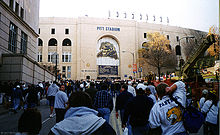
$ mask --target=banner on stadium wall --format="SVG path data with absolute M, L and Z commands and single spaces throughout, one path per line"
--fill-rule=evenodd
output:
M 136 73 L 137 73 L 137 64 L 133 64 L 133 72 Z
M 118 75 L 118 66 L 114 66 L 104 65 L 99 65 L 98 68 L 98 72 L 99 70 L 98 74 L 101 75 Z

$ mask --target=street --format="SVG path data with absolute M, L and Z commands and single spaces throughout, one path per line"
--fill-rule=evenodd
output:
M 12 133 L 13 133 L 17 132 L 18 128 L 17 130 L 18 124 L 18 120 L 21 115 L 23 111 L 24 110 L 21 110 L 17 112 L 19 113 L 13 114 L 15 113 L 9 113 L 2 115 L 0 115 L 0 134 L 3 134 L 3 132 Z M 56 122 L 56 116 L 52 117 L 54 118 L 49 118 L 49 106 L 47 105 L 47 101 L 46 99 L 42 99 L 40 104 L 42 104 L 36 108 L 41 112 L 42 118 L 42 127 L 40 133 L 40 135 L 47 135 L 52 127 L 53 127 Z M 113 128 L 116 131 L 117 135 L 122 135 L 122 131 L 120 117 L 117 120 L 116 118 L 115 111 L 113 108 L 113 110 L 110 117 L 110 124 Z M 203 131 L 202 133 L 203 128 L 201 128 L 199 132 L 195 134 L 189 134 L 192 135 L 203 135 Z M 115 104 L 115 98 L 113 98 L 114 102 Z
M 14 114 L 15 113 L 9 113 L 1 115 L 0 116 L 0 134 L 2 134 L 6 132 L 9 133 L 14 133 L 18 131 L 18 120 L 21 115 L 23 112 L 23 110 L 19 110 L 18 113 Z M 56 116 L 52 117 L 54 118 L 49 118 L 49 112 L 50 110 L 48 104 L 47 106 L 47 101 L 46 99 L 42 99 L 40 105 L 41 103 L 41 105 L 37 107 L 41 114 L 42 118 L 42 127 L 40 133 L 40 135 L 44 135 L 48 134 L 50 130 L 54 125 L 56 122 Z M 122 134 L 121 123 L 119 120 L 120 119 L 116 119 L 115 114 L 115 110 L 113 110 L 110 117 L 111 117 L 110 122 L 110 123 L 115 130 L 118 135 Z
M 12 112 L 0 116 L 1 121 L 0 122 L 0 135 L 1 133 L 2 132 L 16 132 L 18 131 L 17 126 L 18 128 L 18 120 L 21 115 L 23 112 L 23 110 L 19 110 L 17 114 L 11 113 Z M 47 105 L 47 101 L 48 100 L 45 99 L 41 100 L 41 105 L 37 107 L 41 114 L 42 118 L 42 128 L 40 132 L 41 135 L 43 135 L 48 134 L 51 128 L 55 123 L 55 117 L 51 118 L 49 118 L 49 106 Z

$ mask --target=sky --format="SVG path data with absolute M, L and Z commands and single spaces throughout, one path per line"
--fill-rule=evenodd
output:
M 213 25 L 219 27 L 219 0 L 40 0 L 40 17 L 73 17 L 75 18 L 87 15 L 89 17 L 108 18 L 108 17 L 116 19 L 122 19 L 132 20 L 132 14 L 134 14 L 134 20 L 141 22 L 145 22 L 175 26 L 194 29 L 208 32 L 209 28 Z M 142 16 L 142 20 L 140 20 L 140 13 Z M 167 23 L 167 18 L 168 16 L 169 23 Z M 119 17 L 117 18 L 117 13 L 118 11 Z M 126 18 L 124 17 L 126 12 Z M 147 19 L 146 15 L 148 17 L 148 21 Z M 161 20 L 161 16 L 162 18 L 162 23 Z M 154 20 L 155 15 L 155 22 Z

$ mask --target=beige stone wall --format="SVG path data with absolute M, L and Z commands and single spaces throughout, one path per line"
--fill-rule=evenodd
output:
M 53 74 L 50 73 L 41 67 L 36 63 L 37 53 L 37 43 L 39 23 L 39 0 L 14 0 L 14 4 L 13 8 L 9 8 L 9 0 L 1 0 L 0 3 L 0 81 L 15 81 L 17 79 L 23 82 L 33 83 L 35 84 L 40 81 L 49 80 L 51 81 L 54 80 Z M 16 52 L 14 53 L 8 50 L 9 38 L 9 30 L 10 22 L 17 26 L 16 45 Z M 27 54 L 23 55 L 20 55 L 21 45 L 21 33 L 24 32 L 27 36 Z M 19 3 L 18 13 L 15 12 L 15 3 Z M 23 7 L 24 11 L 24 15 L 22 19 L 20 12 Z
M 138 22 L 131 20 L 110 19 L 94 18 L 87 17 L 71 18 L 56 18 L 53 17 L 49 18 L 40 18 L 40 27 L 41 31 L 40 38 L 44 41 L 43 47 L 38 47 L 38 51 L 42 52 L 43 58 L 43 62 L 41 63 L 46 65 L 51 63 L 47 63 L 48 51 L 53 51 L 55 48 L 59 54 L 59 70 L 64 66 L 71 66 L 71 79 L 85 79 L 87 75 L 94 79 L 98 78 L 97 58 L 97 45 L 100 38 L 106 37 L 110 37 L 114 39 L 118 43 L 119 47 L 119 56 L 120 63 L 118 72 L 118 76 L 126 80 L 129 76 L 133 76 L 133 71 L 132 67 L 133 61 L 133 57 L 131 53 L 134 53 L 135 58 L 134 60 L 136 64 L 138 56 L 138 49 L 140 49 L 143 43 L 148 40 L 144 37 L 144 33 L 151 32 L 159 32 L 165 35 L 169 35 L 170 41 L 173 50 L 178 43 L 176 36 L 182 37 L 195 35 L 195 33 L 202 33 L 202 32 L 194 30 L 183 28 L 165 25 L 157 24 L 152 24 L 144 22 Z M 72 61 L 69 63 L 61 63 L 62 51 L 71 49 L 72 57 Z M 66 27 L 69 28 L 70 33 L 68 37 L 72 42 L 72 47 L 62 47 L 61 43 L 67 35 L 63 34 Z M 48 42 L 50 38 L 56 38 L 58 42 L 58 46 L 54 48 L 55 47 L 48 47 Z M 120 31 L 110 31 L 105 28 L 107 27 L 120 28 Z M 51 28 L 56 28 L 56 34 L 51 36 Z M 150 67 L 146 67 L 146 70 L 152 71 L 150 70 L 156 71 L 155 68 Z M 140 73 L 136 74 L 136 78 L 140 77 Z M 186 41 L 181 40 L 181 44 Z M 183 53 L 182 57 L 185 58 L 186 57 Z M 122 51 L 127 51 L 123 54 Z M 145 71 L 146 73 L 149 71 Z M 127 77 L 125 78 L 125 74 Z
M 18 12 L 19 11 L 18 15 L 19 17 L 21 16 L 20 12 L 22 7 L 24 10 L 24 18 L 23 20 L 37 33 L 38 33 L 39 23 L 39 2 L 41 1 L 37 0 L 14 0 L 14 4 L 13 9 L 12 11 L 15 12 L 15 5 L 16 5 L 15 3 L 18 3 L 19 4 L 19 8 Z M 9 6 L 9 4 L 10 0 L 1 0 Z
M 22 58 L 18 57 L 5 57 L 3 60 L 3 64 L 0 68 L 0 80 L 2 81 L 6 81 L 10 80 L 12 81 L 16 81 L 16 79 L 21 80 L 22 76 L 21 75 L 22 68 L 21 64 L 22 62 Z
M 16 55 L 4 54 L 3 57 L 3 63 L 1 67 L 0 68 L 0 80 L 4 82 L 9 80 L 13 82 L 17 81 L 15 80 L 20 80 L 21 82 L 33 84 L 37 84 L 38 82 L 47 81 L 51 81 L 55 80 L 55 79 L 54 75 L 50 73 L 42 67 L 40 65 L 29 58 L 25 56 L 21 55 Z
M 1 15 L 0 26 L 1 24 L 0 31 L 0 54 L 8 53 L 12 53 L 12 52 L 8 50 L 9 32 L 9 26 L 11 21 L 14 24 L 18 27 L 17 34 L 17 46 L 16 53 L 20 53 L 21 35 L 22 30 L 28 36 L 27 39 L 27 56 L 31 58 L 32 59 L 36 60 L 37 56 L 36 51 L 37 53 L 37 40 L 38 34 L 37 36 L 38 31 L 39 17 L 39 1 L 31 0 L 26 0 L 14 1 L 14 7 L 13 9 L 9 8 L 9 1 L 3 0 L 4 1 L 0 1 L 1 3 L 0 9 Z M 19 3 L 19 13 L 18 16 L 15 12 L 15 2 Z M 24 18 L 23 21 L 20 17 L 20 7 L 24 8 Z M 0 57 L 1 59 L 1 54 Z

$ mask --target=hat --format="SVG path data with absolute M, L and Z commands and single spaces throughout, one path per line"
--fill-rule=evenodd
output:
M 208 90 L 204 89 L 202 92 L 202 94 L 208 94 Z
M 18 86 L 17 84 L 16 88 L 20 88 L 19 84 Z
M 80 88 L 84 88 L 84 84 L 80 84 Z
M 136 89 L 142 88 L 142 90 L 144 90 L 148 87 L 141 83 L 137 85 Z

